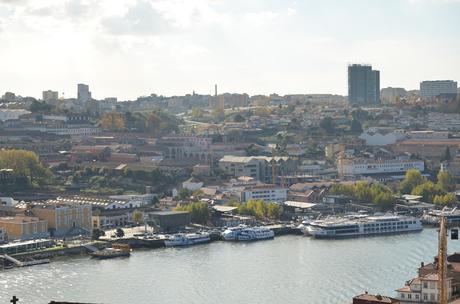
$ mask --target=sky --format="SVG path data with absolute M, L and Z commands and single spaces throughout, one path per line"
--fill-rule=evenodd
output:
M 76 97 L 77 82 L 89 84 L 94 98 L 117 97 L 122 100 L 154 93 L 167 96 L 188 94 L 194 91 L 201 94 L 212 94 L 217 83 L 219 92 L 258 94 L 304 94 L 321 93 L 346 94 L 347 88 L 346 66 L 350 63 L 367 63 L 381 71 L 381 87 L 403 87 L 407 89 L 417 89 L 421 80 L 452 79 L 460 82 L 460 0 L 181 0 L 0 0 L 0 93 L 11 91 L 24 96 L 40 97 L 43 90 L 56 90 L 66 98 Z

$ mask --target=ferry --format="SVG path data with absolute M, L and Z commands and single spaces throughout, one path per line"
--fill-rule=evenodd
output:
M 227 241 L 252 241 L 270 239 L 274 238 L 274 231 L 270 229 L 263 227 L 251 227 L 237 226 L 239 227 L 234 227 L 226 229 L 222 234 L 223 239 Z
M 390 214 L 391 215 L 360 215 L 348 216 L 340 218 L 332 218 L 321 220 L 317 220 L 310 223 L 305 229 L 305 233 L 316 238 L 339 238 L 354 237 L 379 235 L 421 231 L 423 228 L 420 220 L 414 217 L 394 215 Z
M 204 243 L 206 243 L 210 241 L 210 234 L 205 232 L 198 232 L 200 233 L 196 233 L 184 234 L 182 233 L 173 235 L 164 241 L 166 247 L 187 246 Z
M 457 226 L 458 225 L 460 225 L 460 211 L 456 208 L 450 209 L 452 208 L 445 207 L 441 210 L 432 210 L 424 213 L 422 217 L 422 223 L 430 225 L 437 225 L 439 224 L 439 220 L 441 216 L 444 216 L 449 224 Z

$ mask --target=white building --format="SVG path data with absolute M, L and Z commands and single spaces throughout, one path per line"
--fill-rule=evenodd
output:
M 0 206 L 4 206 L 13 207 L 19 203 L 19 201 L 15 200 L 11 197 L 0 197 Z
M 396 159 L 386 160 L 351 159 L 344 159 L 342 164 L 339 164 L 340 168 L 345 176 L 367 175 L 380 174 L 403 174 L 410 169 L 416 169 L 420 171 L 424 171 L 424 161 L 420 160 L 400 160 Z
M 191 191 L 195 191 L 200 189 L 203 185 L 203 182 L 202 182 L 197 179 L 193 177 L 182 183 L 183 188 L 187 189 Z
M 403 88 L 399 88 L 387 87 L 389 88 L 385 88 L 381 89 L 380 94 L 380 98 L 381 96 L 382 103 L 387 104 L 395 103 L 399 99 L 403 98 L 407 96 L 407 91 Z
M 32 112 L 22 109 L 0 109 L 0 121 L 13 120 L 17 119 L 22 115 L 28 114 Z
M 403 288 L 396 290 L 398 294 L 397 297 L 401 302 L 401 304 L 428 303 L 439 303 L 438 273 L 434 273 L 421 277 L 415 278 L 407 282 Z M 452 297 L 452 278 L 447 278 L 448 294 L 449 301 Z
M 266 202 L 271 202 L 282 203 L 287 200 L 287 189 L 275 185 L 269 184 L 259 184 L 252 186 L 246 187 L 236 192 L 241 202 L 245 202 L 252 199 L 257 200 L 263 200 Z
M 57 101 L 58 99 L 58 93 L 57 91 L 47 90 L 42 92 L 42 97 L 43 101 L 47 102 Z
M 397 142 L 406 138 L 406 133 L 402 130 L 392 130 L 376 129 L 372 128 L 374 129 L 369 129 L 363 132 L 359 137 L 361 139 L 365 141 L 366 145 L 371 146 L 381 146 L 393 144 Z
M 456 95 L 457 93 L 457 82 L 450 80 L 438 80 L 434 81 L 424 81 L 420 83 L 420 96 L 424 98 L 431 98 L 440 96 L 445 95 L 451 95 L 449 94 Z

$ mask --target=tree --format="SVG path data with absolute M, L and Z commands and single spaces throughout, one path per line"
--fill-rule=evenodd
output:
M 144 219 L 143 214 L 143 213 L 138 210 L 135 210 L 132 215 L 132 218 L 135 223 L 139 225 L 140 224 L 142 224 Z
M 52 108 L 52 106 L 44 102 L 41 102 L 34 100 L 29 108 L 31 112 L 36 113 L 47 113 L 51 112 Z
M 121 238 L 125 236 L 124 230 L 121 228 L 117 228 L 116 231 L 116 236 L 119 238 Z
M 330 192 L 333 194 L 339 194 L 347 196 L 352 198 L 352 199 L 367 203 L 371 203 L 383 211 L 392 209 L 395 203 L 394 196 L 393 192 L 387 187 L 379 183 L 374 183 L 370 186 L 367 182 L 361 181 L 351 185 L 340 184 L 336 184 L 332 186 Z
M 328 133 L 333 133 L 335 130 L 335 124 L 334 120 L 330 117 L 329 116 L 322 119 L 319 124 L 320 128 L 324 130 Z
M 254 109 L 254 115 L 264 117 L 271 115 L 272 111 L 269 107 L 258 107 Z
M 12 185 L 7 182 L 0 183 L 0 189 L 7 190 L 15 190 L 12 188 L 19 187 L 26 188 L 42 186 L 49 182 L 52 176 L 51 171 L 47 168 L 43 166 L 38 157 L 34 152 L 22 150 L 0 150 L 0 169 L 11 169 L 10 178 Z
M 254 144 L 250 144 L 249 146 L 245 147 L 245 149 L 244 149 L 247 156 L 257 156 L 261 154 L 261 149 L 259 148 Z
M 209 219 L 210 215 L 209 211 L 208 204 L 204 202 L 194 202 L 183 206 L 179 206 L 174 209 L 174 210 L 179 211 L 186 211 L 190 212 L 191 216 L 191 221 L 195 223 L 204 224 L 206 224 Z
M 358 120 L 354 119 L 353 119 L 351 123 L 351 127 L 350 128 L 351 132 L 356 133 L 362 133 L 363 131 L 361 123 Z
M 451 192 L 444 195 L 435 195 L 433 201 L 433 203 L 437 205 L 445 206 L 447 205 L 452 206 L 457 204 L 457 201 L 456 194 Z
M 387 192 L 383 192 L 378 194 L 377 195 L 373 200 L 373 204 L 382 210 L 389 210 L 393 208 L 395 203 L 394 197 L 391 193 Z
M 96 229 L 93 229 L 92 234 L 92 239 L 94 240 L 98 240 L 101 236 L 105 236 L 105 232 L 102 230 L 98 228 L 94 228 Z
M 225 113 L 223 109 L 219 107 L 216 107 L 212 109 L 211 115 L 214 120 L 219 121 L 220 121 L 224 120 L 225 116 Z
M 422 176 L 420 172 L 416 169 L 411 169 L 406 172 L 404 180 L 401 183 L 399 188 L 400 188 L 401 193 L 406 194 L 407 194 L 411 193 L 413 189 L 417 186 L 426 182 L 426 178 Z
M 442 161 L 448 161 L 452 159 L 449 146 L 447 146 L 443 157 L 442 156 Z
M 441 195 L 445 194 L 445 191 L 444 191 L 436 184 L 430 181 L 427 181 L 422 184 L 418 185 L 412 190 L 411 194 L 414 195 L 422 196 L 424 201 L 431 203 L 433 202 L 435 196 L 437 195 Z
M 197 107 L 193 107 L 191 111 L 191 115 L 192 119 L 198 119 L 203 117 L 203 111 L 202 109 Z
M 456 183 L 455 180 L 451 174 L 450 176 L 450 173 L 446 171 L 439 171 L 438 175 L 437 176 L 437 183 L 440 188 L 444 191 L 446 192 L 450 192 L 455 191 L 456 187 Z
M 191 192 L 190 190 L 186 188 L 183 188 L 179 190 L 178 195 L 179 199 L 183 200 L 188 198 L 189 196 L 190 198 Z
M 235 201 L 231 202 L 230 205 L 237 207 L 238 214 L 255 216 L 258 219 L 279 219 L 281 212 L 281 208 L 278 204 L 274 203 L 268 203 L 261 200 L 250 200 L 245 203 L 239 203 Z
M 239 113 L 238 113 L 233 117 L 233 121 L 236 122 L 244 122 L 247 120 Z
M 125 129 L 125 121 L 123 115 L 119 113 L 115 112 L 112 112 L 108 113 L 104 113 L 101 117 L 100 121 L 99 122 L 100 126 L 104 129 L 114 131 L 120 131 Z

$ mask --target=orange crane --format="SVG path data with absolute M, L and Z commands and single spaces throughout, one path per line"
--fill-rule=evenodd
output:
M 448 304 L 448 299 L 447 276 L 447 233 L 446 220 L 445 216 L 441 216 L 440 223 L 439 235 L 438 254 L 438 278 L 439 300 L 439 304 Z

